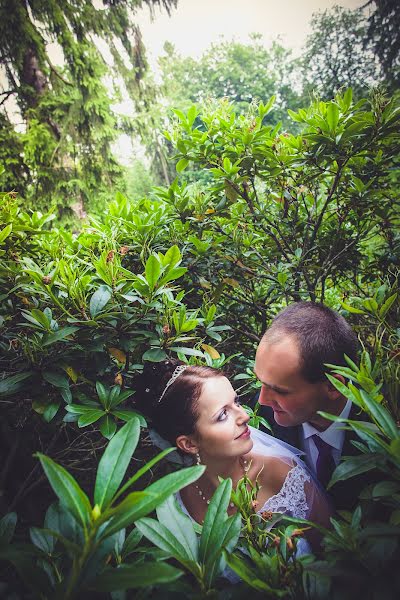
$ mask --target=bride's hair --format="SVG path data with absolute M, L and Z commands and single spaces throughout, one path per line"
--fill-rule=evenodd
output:
M 187 366 L 166 389 L 166 387 L 176 368 L 184 363 L 171 359 L 158 363 L 145 362 L 142 375 L 137 377 L 133 385 L 135 390 L 134 401 L 136 406 L 146 417 L 151 419 L 151 424 L 160 436 L 167 440 L 174 446 L 178 435 L 190 435 L 195 433 L 198 416 L 198 401 L 202 391 L 204 380 L 215 377 L 225 376 L 220 370 L 205 366 Z

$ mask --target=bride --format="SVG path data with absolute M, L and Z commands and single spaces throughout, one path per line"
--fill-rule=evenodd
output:
M 167 360 L 162 363 L 146 363 L 142 374 L 136 382 L 136 404 L 146 416 L 150 417 L 156 434 L 152 440 L 161 447 L 168 445 L 176 446 L 184 464 L 202 464 L 207 467 L 200 479 L 181 490 L 177 498 L 185 512 L 198 523 L 202 523 L 211 498 L 219 484 L 219 477 L 232 479 L 234 488 L 245 472 L 253 483 L 257 477 L 261 487 L 257 499 L 257 512 L 269 511 L 283 513 L 293 517 L 305 518 L 328 527 L 331 514 L 330 505 L 325 495 L 298 456 L 301 452 L 268 435 L 248 426 L 249 416 L 241 406 L 238 397 L 229 381 L 220 370 L 208 367 L 186 365 L 174 360 Z M 319 544 L 315 529 L 305 534 L 314 550 Z M 237 509 L 230 504 L 227 512 L 232 515 Z

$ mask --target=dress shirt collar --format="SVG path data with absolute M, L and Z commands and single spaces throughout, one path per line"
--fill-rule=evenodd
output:
M 327 429 L 321 432 L 308 422 L 302 423 L 302 426 L 304 439 L 310 438 L 313 435 L 317 435 L 325 442 L 336 449 L 340 450 L 343 444 L 343 440 L 345 431 L 342 428 L 344 423 L 332 422 Z M 351 401 L 348 399 L 339 417 L 348 419 L 352 405 Z

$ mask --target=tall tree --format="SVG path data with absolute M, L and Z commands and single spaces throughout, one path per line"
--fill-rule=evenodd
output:
M 380 60 L 384 73 L 386 81 L 390 88 L 397 89 L 400 82 L 400 13 L 398 0 L 370 0 L 360 8 L 363 9 L 368 8 L 372 10 L 368 18 L 368 26 L 366 34 L 366 45 L 371 44 Z
M 124 80 L 128 92 L 136 100 L 140 94 L 140 83 L 147 67 L 139 29 L 134 22 L 134 13 L 143 6 L 171 8 L 176 5 L 176 0 L 80 0 L 0 0 L 0 56 L 7 84 L 1 93 L 2 129 L 11 128 L 14 120 L 8 116 L 7 103 L 10 98 L 14 98 L 26 129 L 19 137 L 24 149 L 21 158 L 31 173 L 22 192 L 34 201 L 44 198 L 45 205 L 68 194 L 78 205 L 81 211 L 110 185 L 121 172 L 111 153 L 111 145 L 119 125 L 111 109 L 112 101 L 105 76 L 111 72 L 104 57 L 109 55 L 108 63 L 112 62 L 112 74 Z M 52 61 L 51 44 L 56 45 L 63 56 L 63 68 L 56 67 Z M 7 169 L 7 157 L 3 153 L 0 157 Z M 19 180 L 14 187 L 22 186 Z
M 306 92 L 317 91 L 323 98 L 332 98 L 342 87 L 352 87 L 354 95 L 358 97 L 366 93 L 369 87 L 377 84 L 382 79 L 381 68 L 371 43 L 366 43 L 366 24 L 364 15 L 359 11 L 351 11 L 335 5 L 332 9 L 318 12 L 314 14 L 311 21 L 312 33 L 308 36 L 303 57 L 303 77 Z

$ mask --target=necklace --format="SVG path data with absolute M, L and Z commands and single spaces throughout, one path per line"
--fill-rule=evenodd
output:
M 207 499 L 207 498 L 204 493 L 201 489 L 198 484 L 195 484 L 195 488 L 196 488 L 203 501 L 208 505 L 210 504 L 210 499 Z M 250 467 L 247 460 L 243 458 L 240 458 L 243 469 L 243 474 L 246 475 Z M 228 507 L 233 508 L 234 507 L 234 503 L 230 502 Z

